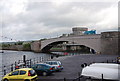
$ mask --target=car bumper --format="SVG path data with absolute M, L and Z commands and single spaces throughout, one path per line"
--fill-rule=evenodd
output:
M 32 78 L 31 81 L 37 81 L 38 77 L 34 77 L 36 78 Z

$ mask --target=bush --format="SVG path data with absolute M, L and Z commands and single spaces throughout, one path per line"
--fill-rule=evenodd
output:
M 20 45 L 24 44 L 22 43 L 24 42 L 18 42 L 15 44 Z
M 31 50 L 31 44 L 29 43 L 25 44 L 24 43 L 23 48 L 26 50 Z

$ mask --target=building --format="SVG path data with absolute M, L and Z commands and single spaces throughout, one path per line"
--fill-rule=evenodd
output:
M 83 35 L 85 31 L 88 31 L 88 28 L 84 27 L 74 27 L 73 29 L 72 27 L 73 35 L 79 36 L 77 35 Z

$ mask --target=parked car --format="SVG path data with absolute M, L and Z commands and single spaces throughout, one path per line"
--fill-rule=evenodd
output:
M 63 69 L 62 63 L 59 61 L 48 61 L 44 62 L 44 63 L 54 66 L 56 71 L 62 71 Z
M 37 75 L 35 71 L 31 68 L 20 68 L 22 69 L 18 69 L 5 75 L 2 79 L 2 81 L 36 81 L 37 79 Z
M 52 66 L 48 64 L 42 63 L 38 63 L 40 64 L 36 64 L 31 67 L 36 71 L 36 72 L 39 76 L 40 75 L 46 76 L 52 74 L 55 70 L 54 66 Z
M 90 77 L 96 79 L 102 79 L 102 78 L 107 80 L 111 80 L 109 81 L 114 80 L 119 80 L 119 76 L 118 75 L 119 73 L 117 72 L 120 72 L 120 68 L 119 70 L 120 65 L 119 64 L 109 63 L 94 63 L 90 65 L 83 68 L 81 75 L 86 77 Z

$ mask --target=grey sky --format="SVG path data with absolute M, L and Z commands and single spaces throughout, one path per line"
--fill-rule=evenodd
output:
M 94 29 L 96 29 L 98 34 L 99 33 L 105 31 L 117 30 L 118 26 L 118 0 L 104 0 L 104 2 L 98 2 L 98 0 L 92 0 L 91 2 L 87 0 L 73 0 L 75 1 L 69 0 L 71 1 L 66 0 L 62 1 L 64 0 L 59 1 L 57 0 L 33 0 L 1 0 L 0 7 L 0 16 L 0 21 L 1 29 L 0 27 L 1 32 L 0 34 L 3 34 L 0 36 L 5 36 L 13 39 L 20 40 L 34 40 L 44 38 L 48 38 L 55 37 L 59 36 L 64 33 L 71 33 L 72 31 L 72 27 L 77 26 L 85 26 L 89 28 L 89 30 Z M 11 41 L 8 39 L 4 39 L 3 37 L 3 41 Z

